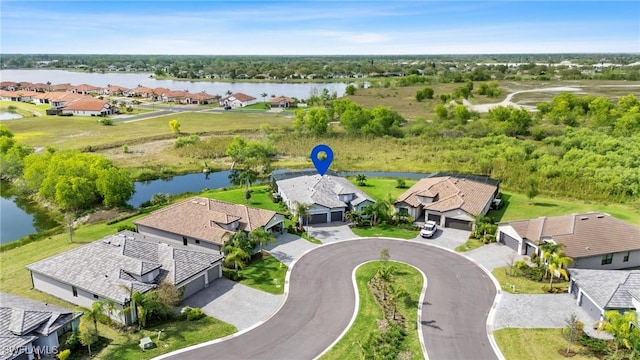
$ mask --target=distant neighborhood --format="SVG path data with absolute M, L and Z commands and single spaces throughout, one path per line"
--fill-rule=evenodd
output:
M 181 90 L 172 90 L 160 87 L 154 88 L 139 86 L 132 88 L 128 88 L 116 85 L 109 85 L 105 87 L 99 87 L 87 84 L 73 85 L 68 83 L 62 84 L 53 84 L 22 82 L 2 81 L 0 85 L 0 100 L 19 102 L 31 102 L 35 104 L 50 104 L 51 108 L 46 110 L 48 115 L 107 116 L 116 114 L 120 111 L 115 104 L 104 97 L 111 96 L 139 99 L 154 102 L 172 103 L 186 105 L 200 105 L 215 104 L 226 109 L 242 108 L 257 103 L 257 98 L 243 93 L 229 93 L 224 96 L 208 94 L 204 91 L 195 93 Z M 272 108 L 288 108 L 297 106 L 298 100 L 290 97 L 274 95 L 267 104 Z

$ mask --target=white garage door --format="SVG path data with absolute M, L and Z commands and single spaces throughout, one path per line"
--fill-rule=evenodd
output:
M 205 287 L 205 277 L 203 273 L 202 275 L 192 281 L 183 287 L 184 288 L 183 299 L 184 299 L 192 295 Z
M 584 309 L 590 317 L 594 319 L 594 321 L 600 320 L 601 312 L 600 308 L 591 301 L 587 296 L 583 295 L 581 301 L 580 307 Z
M 503 244 L 516 251 L 518 251 L 519 244 L 518 240 L 502 232 L 500 234 L 500 242 Z

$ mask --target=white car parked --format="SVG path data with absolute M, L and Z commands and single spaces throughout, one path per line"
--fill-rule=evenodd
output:
M 427 221 L 424 225 L 420 232 L 420 236 L 424 238 L 431 238 L 437 231 L 436 221 Z

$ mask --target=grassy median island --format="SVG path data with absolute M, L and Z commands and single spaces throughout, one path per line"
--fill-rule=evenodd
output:
M 423 280 L 422 275 L 414 268 L 406 264 L 389 261 L 373 261 L 360 266 L 356 271 L 356 276 L 359 298 L 359 307 L 356 319 L 343 338 L 328 352 L 321 358 L 326 360 L 337 359 L 355 359 L 362 358 L 362 346 L 372 334 L 380 331 L 379 320 L 383 319 L 383 311 L 381 307 L 376 301 L 369 283 L 382 266 L 393 266 L 395 270 L 392 276 L 392 286 L 401 287 L 408 293 L 407 297 L 397 302 L 399 314 L 404 317 L 406 326 L 406 335 L 399 348 L 394 349 L 396 354 L 411 352 L 409 359 L 423 359 L 422 352 L 417 330 L 417 319 L 418 301 L 422 290 Z
M 284 287 L 285 279 L 288 267 L 274 257 L 269 255 L 268 255 L 254 261 L 247 267 L 239 271 L 241 278 L 240 283 L 266 292 L 278 295 L 284 293 Z

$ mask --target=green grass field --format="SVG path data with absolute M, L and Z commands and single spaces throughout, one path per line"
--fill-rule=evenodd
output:
M 363 187 L 358 185 L 355 177 L 348 177 L 348 180 L 377 201 L 396 199 L 410 187 L 414 185 L 417 181 L 416 179 L 404 179 L 407 188 L 397 188 L 397 180 L 394 178 L 367 178 L 366 183 Z
M 495 339 L 506 360 L 562 360 L 567 358 L 557 352 L 559 350 L 567 350 L 568 343 L 561 334 L 561 329 L 524 329 L 507 328 L 494 331 Z M 593 360 L 598 359 L 596 356 L 584 355 L 579 351 L 584 348 L 579 345 L 571 345 L 570 348 L 579 354 L 569 358 L 575 360 Z
M 501 286 L 502 290 L 510 293 L 521 294 L 544 294 L 548 292 L 542 290 L 550 285 L 548 281 L 539 282 L 531 280 L 523 276 L 510 275 L 510 271 L 509 267 L 501 267 L 493 270 L 492 273 Z M 560 292 L 567 292 L 568 286 L 568 282 L 563 279 L 554 279 L 553 285 L 554 289 L 560 289 Z
M 270 256 L 253 262 L 246 268 L 240 271 L 242 278 L 240 283 L 260 290 L 274 294 L 283 294 L 285 278 L 288 267 L 276 259 L 275 257 Z
M 377 261 L 364 264 L 357 269 L 356 278 L 360 302 L 356 319 L 343 338 L 328 352 L 321 358 L 325 360 L 360 359 L 361 355 L 359 344 L 367 338 L 371 332 L 377 330 L 376 320 L 382 319 L 383 315 L 380 307 L 376 302 L 369 288 L 367 283 L 375 274 L 381 263 Z M 405 302 L 398 302 L 399 310 L 407 320 L 407 335 L 405 339 L 406 349 L 410 350 L 412 354 L 411 359 L 423 359 L 422 353 L 417 331 L 417 308 L 423 282 L 422 275 L 414 268 L 408 265 L 395 262 L 391 264 L 397 268 L 394 278 L 396 284 L 403 287 L 409 294 L 409 300 Z
M 357 227 L 351 228 L 355 235 L 362 237 L 387 237 L 405 239 L 414 239 L 419 234 L 419 230 L 407 229 L 403 228 L 385 224 L 380 224 L 380 225 L 368 227 Z
M 204 192 L 201 195 L 208 198 L 215 199 L 231 203 L 244 204 L 252 207 L 275 211 L 278 212 L 282 212 L 279 204 L 272 201 L 270 197 L 269 187 L 265 185 L 251 186 L 251 197 L 247 203 L 244 193 L 244 188 L 234 188 L 225 190 L 223 189 Z

